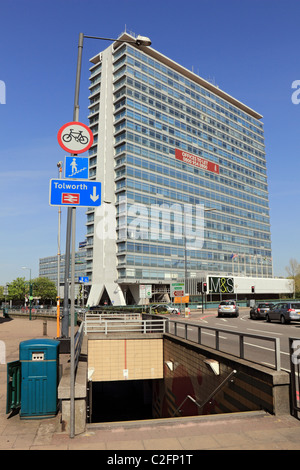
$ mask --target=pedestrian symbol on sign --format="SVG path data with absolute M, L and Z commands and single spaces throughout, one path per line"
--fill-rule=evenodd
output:
M 88 157 L 69 156 L 65 158 L 65 178 L 80 179 L 88 179 Z
M 76 173 L 77 171 L 77 169 L 76 158 L 74 157 L 71 164 L 72 171 L 72 175 Z

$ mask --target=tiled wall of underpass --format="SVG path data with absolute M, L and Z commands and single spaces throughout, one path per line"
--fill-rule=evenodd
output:
M 237 368 L 237 374 L 233 376 L 233 380 L 228 382 L 209 402 L 205 403 L 208 397 L 218 386 L 237 367 L 234 362 L 218 360 L 220 374 L 216 375 L 204 361 L 210 356 L 202 352 L 199 346 L 177 338 L 164 337 L 164 379 L 156 382 L 153 387 L 153 403 L 154 417 L 161 418 L 176 416 L 185 416 L 200 415 L 258 410 L 263 409 L 273 412 L 272 384 L 266 375 L 250 374 L 242 368 Z M 205 404 L 201 409 L 188 398 L 182 406 L 180 412 L 178 409 L 188 394 L 199 404 Z
M 163 339 L 148 338 L 145 334 L 142 338 L 126 339 L 127 338 L 117 339 L 90 339 L 88 342 L 88 369 L 93 381 L 141 380 L 146 379 L 155 379 L 163 377 Z

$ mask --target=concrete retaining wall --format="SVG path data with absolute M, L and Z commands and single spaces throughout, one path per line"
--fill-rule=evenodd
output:
M 163 379 L 153 379 L 153 398 L 152 402 L 154 418 L 167 418 L 175 416 L 190 416 L 263 410 L 275 415 L 290 414 L 289 393 L 290 378 L 287 372 L 273 370 L 194 343 L 168 334 L 163 334 Z M 79 434 L 85 431 L 86 425 L 87 379 L 87 362 L 79 362 L 76 376 L 75 397 L 75 434 Z M 62 421 L 62 430 L 69 431 L 70 413 L 70 372 L 67 364 L 64 371 L 58 390 L 58 396 L 61 401 Z M 211 400 L 206 401 L 213 391 L 230 375 L 234 369 L 236 373 Z M 82 348 L 83 354 L 87 353 L 87 336 L 85 336 Z M 188 394 L 199 404 L 204 404 L 200 409 L 194 401 L 188 399 L 180 406 Z M 208 363 L 211 360 L 220 374 L 216 375 Z
M 288 373 L 281 371 L 275 371 L 196 344 L 165 333 L 164 338 L 164 379 L 155 384 L 153 396 L 153 404 L 155 417 L 181 416 L 251 411 L 264 409 L 270 413 L 278 415 L 290 412 L 289 397 L 289 388 L 290 378 Z M 218 386 L 233 370 L 237 370 L 232 380 L 228 381 L 216 395 L 206 404 L 206 400 Z M 188 394 L 193 397 L 199 405 L 205 403 L 200 409 L 192 400 L 187 399 L 180 411 L 176 411 Z M 207 360 L 215 361 L 219 368 L 219 375 L 216 375 L 208 364 Z

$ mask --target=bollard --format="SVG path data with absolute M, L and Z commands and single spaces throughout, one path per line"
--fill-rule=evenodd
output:
M 186 307 L 185 310 L 185 318 L 188 318 L 190 314 L 190 308 Z
M 47 321 L 43 321 L 43 336 L 47 336 Z

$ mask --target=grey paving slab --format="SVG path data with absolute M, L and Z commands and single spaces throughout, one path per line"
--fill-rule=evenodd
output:
M 288 415 L 280 416 L 272 416 L 265 413 L 249 413 L 234 415 L 223 415 L 193 419 L 181 419 L 167 420 L 163 422 L 146 421 L 131 423 L 105 424 L 93 427 L 88 426 L 85 432 L 73 438 L 61 431 L 59 415 L 52 419 L 21 420 L 18 414 L 11 416 L 6 415 L 6 364 L 0 364 L 0 450 L 99 450 L 110 456 L 116 451 L 134 451 L 138 453 L 159 451 L 180 452 L 210 450 L 300 450 L 300 421 Z M 0 319 L 0 340 L 5 341 L 6 347 L 6 362 L 18 359 L 20 341 L 41 337 L 43 333 L 43 320 L 16 319 L 4 322 Z M 48 338 L 56 337 L 56 323 L 48 321 L 47 326 Z

